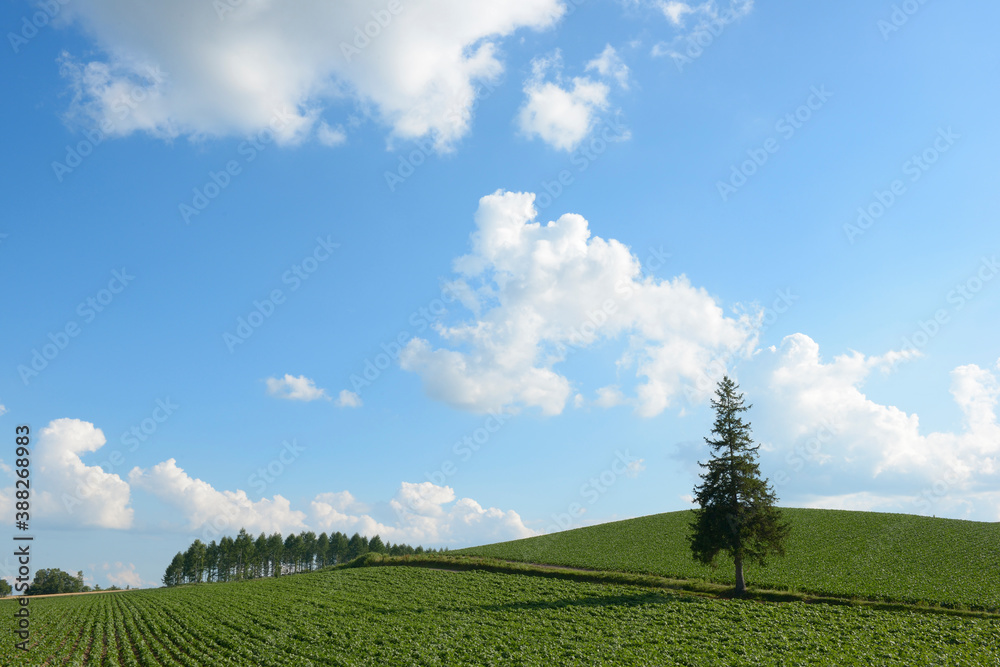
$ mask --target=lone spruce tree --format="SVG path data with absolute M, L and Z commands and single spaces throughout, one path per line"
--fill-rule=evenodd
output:
M 784 542 L 789 532 L 789 526 L 783 522 L 780 512 L 774 505 L 777 499 L 767 480 L 761 478 L 757 458 L 758 446 L 752 442 L 750 423 L 742 421 L 741 414 L 753 406 L 745 406 L 743 394 L 737 392 L 739 386 L 727 376 L 720 381 L 712 404 L 716 415 L 711 438 L 705 438 L 712 450 L 712 460 L 698 465 L 707 470 L 701 475 L 702 483 L 695 487 L 695 499 L 700 507 L 695 513 L 690 540 L 693 557 L 701 563 L 714 565 L 718 552 L 725 552 L 734 559 L 735 567 L 735 594 L 742 596 L 746 590 L 743 570 L 744 562 L 749 561 L 763 565 L 768 554 L 784 555 Z

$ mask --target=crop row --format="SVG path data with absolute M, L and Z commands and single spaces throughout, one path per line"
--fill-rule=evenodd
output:
M 14 649 L 9 634 L 0 645 L 0 661 L 5 665 L 246 665 L 467 664 L 492 665 L 650 663 L 672 665 L 869 664 L 892 665 L 975 665 L 1000 663 L 1000 620 L 883 611 L 853 607 L 709 600 L 642 588 L 479 572 L 460 573 L 399 567 L 320 572 L 266 580 L 32 600 L 32 648 L 27 654 Z
M 784 509 L 792 528 L 784 558 L 771 557 L 764 567 L 746 564 L 748 585 L 850 597 L 1000 610 L 1000 524 L 939 519 L 908 515 L 824 510 Z M 733 561 L 720 558 L 716 570 L 693 561 L 687 539 L 691 512 L 671 512 L 515 541 L 462 550 L 455 553 L 513 560 L 733 583 Z

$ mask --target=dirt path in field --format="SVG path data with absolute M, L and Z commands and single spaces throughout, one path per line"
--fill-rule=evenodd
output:
M 503 563 L 547 570 L 556 570 L 582 572 L 603 572 L 602 570 L 560 565 L 496 559 Z M 468 571 L 471 569 L 480 569 L 475 567 L 470 567 L 457 564 L 453 567 L 449 567 L 448 563 L 435 563 L 432 565 L 424 565 L 418 562 L 412 562 L 405 565 L 420 567 L 424 569 L 442 571 L 457 572 Z M 528 571 L 524 574 L 531 574 Z
M 36 599 L 56 597 L 71 596 L 96 594 L 129 592 L 132 590 L 142 590 L 140 589 L 130 589 L 128 590 L 110 590 L 92 591 L 68 593 L 35 595 L 23 596 L 32 599 Z M 16 596 L 12 595 L 2 599 L 8 599 L 13 600 L 21 596 Z
M 571 566 L 540 563 L 536 563 L 517 561 L 513 561 L 505 560 L 504 562 L 515 564 L 518 564 L 545 569 L 553 569 L 574 571 L 581 572 L 600 572 L 603 571 L 591 568 L 584 568 Z

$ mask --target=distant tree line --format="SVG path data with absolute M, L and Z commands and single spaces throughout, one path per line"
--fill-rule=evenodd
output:
M 98 584 L 93 587 L 84 584 L 83 571 L 78 571 L 76 577 L 64 571 L 56 568 L 44 568 L 37 571 L 25 594 L 30 595 L 37 595 L 86 592 L 106 590 L 122 590 L 115 586 L 103 590 Z M 9 583 L 5 580 L 0 579 L 0 597 L 11 595 L 12 589 Z
M 324 532 L 318 536 L 311 531 L 283 536 L 277 531 L 269 536 L 262 532 L 256 539 L 242 527 L 235 539 L 227 536 L 206 545 L 197 538 L 185 552 L 178 552 L 169 564 L 163 577 L 163 583 L 169 587 L 187 583 L 224 582 L 283 575 L 313 570 L 330 565 L 345 563 L 369 552 L 391 555 L 431 553 L 436 550 L 402 544 L 384 543 L 378 535 L 369 539 L 356 533 L 349 538 L 339 531 L 329 535 Z

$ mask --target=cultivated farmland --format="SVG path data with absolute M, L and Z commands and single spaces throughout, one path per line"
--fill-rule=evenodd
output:
M 487 665 L 638 664 L 677 665 L 1000 665 L 1000 619 L 970 618 L 940 614 L 880 611 L 861 607 L 717 600 L 640 587 L 586 583 L 541 577 L 471 571 L 463 573 L 406 567 L 371 567 L 331 570 L 263 580 L 117 593 L 34 599 L 31 604 L 33 638 L 30 653 L 14 652 L 10 633 L 5 633 L 0 648 L 3 665 L 440 665 L 463 664 Z M 0 614 L 14 611 L 12 602 L 4 602 Z
M 897 514 L 803 509 L 783 509 L 792 527 L 786 557 L 771 559 L 765 567 L 747 565 L 748 584 L 752 586 L 794 590 L 830 595 L 992 610 L 1000 610 L 1000 523 L 983 523 Z M 686 538 L 692 513 L 685 511 L 661 514 L 454 552 L 502 559 L 733 583 L 732 562 L 723 560 L 715 571 L 692 560 Z

